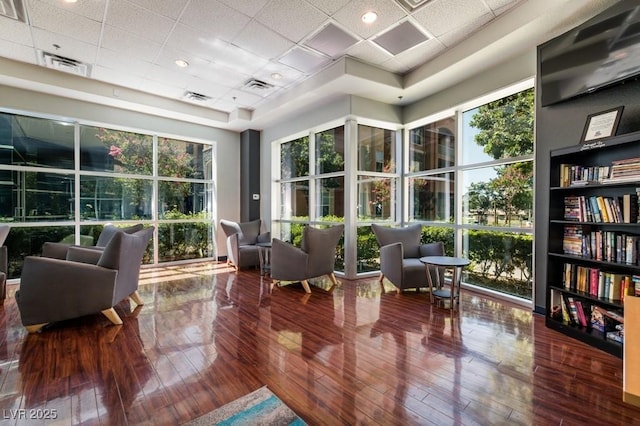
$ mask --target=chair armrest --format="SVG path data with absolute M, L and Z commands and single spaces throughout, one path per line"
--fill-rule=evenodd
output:
M 380 247 L 380 267 L 381 273 L 389 279 L 395 286 L 402 286 L 403 282 L 403 248 L 402 243 L 398 242 Z
M 62 260 L 66 259 L 67 252 L 71 244 L 54 242 L 45 242 L 42 247 L 42 256 L 49 258 L 62 259 Z
M 96 265 L 104 252 L 104 248 L 100 247 L 93 247 L 71 246 L 67 252 L 66 260 L 69 261 L 78 262 Z
M 64 260 L 32 256 L 27 256 L 24 261 L 19 290 L 19 294 L 16 298 L 24 325 L 43 323 L 63 320 L 98 312 L 112 307 L 115 290 L 115 284 L 118 271 L 84 263 L 72 262 Z
M 237 233 L 231 235 L 227 237 L 227 255 L 232 264 L 238 267 L 239 257 L 239 236 Z
M 271 234 L 269 231 L 258 235 L 257 239 L 257 243 L 261 243 L 270 242 L 271 240 Z
M 271 258 L 271 269 L 270 274 L 272 279 L 277 280 L 292 281 L 303 280 L 310 277 L 306 276 L 308 257 L 307 253 L 289 243 L 274 238 L 272 241 Z

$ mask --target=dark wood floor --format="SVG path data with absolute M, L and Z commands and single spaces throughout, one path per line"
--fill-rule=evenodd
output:
M 621 402 L 622 361 L 545 328 L 543 319 L 522 308 L 465 291 L 459 313 L 431 306 L 425 293 L 405 293 L 398 296 L 390 287 L 383 293 L 376 279 L 348 282 L 328 293 L 324 281 L 308 297 L 298 283 L 269 291 L 269 280 L 252 271 L 236 274 L 220 263 L 142 270 L 140 293 L 146 305 L 132 311 L 127 301 L 116 307 L 125 324 L 113 327 L 100 314 L 50 326 L 41 333 L 29 336 L 21 326 L 14 296 L 16 285 L 9 286 L 9 297 L 0 310 L 0 424 L 86 424 L 90 425 L 181 424 L 265 385 L 311 425 L 367 424 L 562 425 L 627 425 L 640 423 L 640 410 Z M 55 413 L 56 420 L 11 419 L 17 414 L 25 417 Z

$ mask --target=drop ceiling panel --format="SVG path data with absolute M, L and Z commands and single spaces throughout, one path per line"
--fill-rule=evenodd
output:
M 140 37 L 145 38 L 160 43 L 164 42 L 173 27 L 175 21 L 163 16 L 149 11 L 127 1 L 110 1 L 107 13 L 107 23 L 116 27 L 132 33 Z
M 421 32 L 409 21 L 406 21 L 375 37 L 372 41 L 380 46 L 393 55 L 398 55 L 398 54 L 414 47 L 427 40 L 427 36 Z
M 212 45 L 211 58 L 213 63 L 223 66 L 232 71 L 250 75 L 265 66 L 268 62 L 268 60 L 254 55 L 247 51 L 228 43 L 217 43 Z
M 90 64 L 94 62 L 97 54 L 98 48 L 96 45 L 88 43 L 62 35 L 35 28 L 33 30 L 34 44 L 36 48 L 46 52 L 52 53 Z M 55 44 L 61 47 L 57 49 L 53 45 Z
M 273 59 L 278 57 L 293 47 L 295 44 L 286 38 L 256 21 L 252 21 L 243 29 L 233 41 L 234 44 L 248 51 L 267 59 Z
M 184 87 L 178 87 L 151 80 L 144 80 L 141 85 L 140 90 L 154 94 L 160 96 L 175 99 L 182 99 L 185 91 Z
M 28 15 L 31 22 L 34 27 L 62 35 L 89 43 L 97 45 L 99 41 L 101 29 L 101 23 L 58 7 L 54 7 L 46 3 L 31 1 L 28 11 Z
M 305 77 L 305 74 L 295 69 L 280 63 L 271 62 L 253 75 L 257 78 L 279 87 L 285 88 L 291 86 Z M 281 77 L 278 79 L 274 79 L 272 75 L 277 72 Z
M 384 50 L 370 41 L 364 41 L 357 44 L 347 51 L 347 55 L 351 56 L 375 65 L 379 65 L 391 58 L 390 53 Z
M 29 27 L 23 23 L 8 18 L 0 17 L 0 39 L 28 46 L 33 46 L 33 43 Z
M 228 6 L 237 10 L 250 17 L 254 17 L 270 0 L 219 0 L 220 2 Z
M 457 28 L 440 36 L 438 39 L 445 47 L 452 47 L 466 39 L 483 26 L 491 21 L 493 15 L 488 13 L 482 16 L 462 27 Z
M 345 31 L 333 23 L 330 23 L 319 32 L 305 42 L 305 45 L 314 49 L 331 57 L 336 57 L 340 55 L 353 45 L 358 42 L 358 39 Z
M 110 68 L 106 68 L 100 65 L 92 66 L 91 77 L 104 82 L 139 90 L 142 86 L 143 80 L 144 80 L 142 76 L 134 74 L 126 70 L 121 70 Z
M 461 28 L 478 17 L 492 12 L 487 8 L 482 0 L 434 0 L 412 15 L 418 23 L 424 27 L 427 31 L 437 37 L 448 32 L 456 28 Z
M 250 20 L 249 17 L 215 0 L 192 0 L 186 8 L 184 13 L 180 19 L 180 23 L 199 31 L 204 31 L 208 34 L 222 39 L 226 41 L 231 41 Z
M 205 59 L 212 60 L 212 45 L 219 44 L 225 44 L 225 42 L 215 37 L 215 35 L 205 31 L 198 31 L 183 24 L 178 24 L 166 41 L 166 45 L 171 48 L 178 50 L 182 50 L 201 57 Z
M 315 30 L 327 20 L 328 16 L 315 8 L 305 1 L 297 0 L 272 0 L 256 15 L 256 19 L 263 24 L 273 29 L 288 39 L 297 43 Z
M 101 47 L 120 52 L 122 55 L 127 56 L 134 60 L 140 60 L 152 62 L 159 53 L 162 47 L 162 44 L 138 36 L 125 30 L 119 29 L 109 25 L 105 25 L 101 45 Z
M 347 4 L 334 15 L 334 19 L 344 27 L 349 29 L 354 33 L 365 39 L 382 32 L 407 17 L 407 13 L 398 5 L 392 0 L 374 0 L 366 2 L 354 1 Z M 370 11 L 376 11 L 378 18 L 373 24 L 367 24 L 363 22 L 361 18 L 363 14 Z
M 152 65 L 151 62 L 129 57 L 121 52 L 103 48 L 99 51 L 98 63 L 100 66 L 121 71 L 125 71 L 133 75 L 142 76 L 146 75 Z
M 311 4 L 331 16 L 347 4 L 351 0 L 306 0 Z
M 186 87 L 189 80 L 193 78 L 191 75 L 179 71 L 175 71 L 158 65 L 152 65 L 147 73 L 145 77 L 156 82 L 168 84 L 168 85 L 182 88 Z
M 445 46 L 436 39 L 432 39 L 413 48 L 400 53 L 395 58 L 397 61 L 405 65 L 410 69 L 413 69 L 425 62 L 432 59 L 445 50 Z
M 147 0 L 127 0 L 143 8 L 175 20 L 179 17 L 188 1 L 189 0 L 173 0 L 169 1 Z
M 324 65 L 329 63 L 329 59 L 323 56 L 303 48 L 296 47 L 279 59 L 279 62 L 294 68 L 304 73 L 310 74 L 316 71 Z
M 107 0 L 102 0 L 80 1 L 74 3 L 70 3 L 58 0 L 28 0 L 29 14 L 30 14 L 34 7 L 39 7 L 37 3 L 46 4 L 53 7 L 62 9 L 98 22 L 102 22 L 104 15 Z

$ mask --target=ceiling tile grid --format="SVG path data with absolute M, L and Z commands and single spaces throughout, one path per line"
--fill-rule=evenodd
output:
M 78 0 L 74 4 L 58 0 L 12 0 L 25 3 L 27 24 L 0 16 L 0 56 L 35 64 L 42 64 L 41 53 L 48 52 L 83 62 L 92 70 L 89 77 L 109 83 L 183 100 L 186 90 L 207 96 L 206 106 L 228 112 L 235 108 L 254 108 L 314 76 L 343 56 L 349 56 L 387 71 L 403 75 L 441 54 L 447 49 L 471 36 L 479 29 L 524 0 L 412 0 L 401 6 L 401 0 Z M 377 12 L 377 20 L 369 24 L 362 21 L 362 14 L 371 11 Z M 268 84 L 266 89 L 245 86 L 251 78 Z M 174 62 L 180 58 L 190 65 L 181 69 Z M 406 4 L 417 4 L 413 13 Z

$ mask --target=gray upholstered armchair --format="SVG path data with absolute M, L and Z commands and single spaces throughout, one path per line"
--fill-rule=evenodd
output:
M 420 257 L 429 256 L 441 256 L 445 254 L 444 244 L 441 242 L 424 244 L 420 244 L 421 234 L 421 224 L 416 224 L 401 228 L 394 228 L 373 224 L 371 226 L 380 247 L 380 283 L 385 277 L 401 291 L 408 288 L 428 288 L 428 282 L 425 264 L 420 261 Z M 433 275 L 438 274 L 440 276 L 432 276 L 433 282 L 441 278 L 444 271 L 442 269 L 432 270 Z
M 236 271 L 242 268 L 252 266 L 260 266 L 259 252 L 259 248 L 256 243 L 269 242 L 271 238 L 270 232 L 261 233 L 262 220 L 258 219 L 253 221 L 238 223 L 222 219 L 220 224 L 227 238 L 227 250 L 228 262 L 234 266 Z
M 63 259 L 29 256 L 25 258 L 19 290 L 15 295 L 23 324 L 30 333 L 36 332 L 49 323 L 101 312 L 114 324 L 123 324 L 113 307 L 129 296 L 138 305 L 143 303 L 137 292 L 140 267 L 144 254 L 155 227 L 149 227 L 132 234 L 116 231 L 103 250 L 88 249 L 81 247 L 70 247 L 67 252 L 67 258 Z
M 307 293 L 311 293 L 308 280 L 319 276 L 328 275 L 334 285 L 338 284 L 334 273 L 336 253 L 336 248 L 343 233 L 344 225 L 337 225 L 322 229 L 306 226 L 303 231 L 301 249 L 286 242 L 274 238 L 272 242 L 271 257 L 271 277 L 274 284 L 284 281 L 300 281 Z
M 81 246 L 83 247 L 103 250 L 116 232 L 121 231 L 130 234 L 137 232 L 143 229 L 143 224 L 137 224 L 127 227 L 117 227 L 111 224 L 106 224 L 100 234 L 96 242 L 95 246 Z M 66 259 L 68 249 L 71 247 L 78 247 L 76 245 L 60 242 L 44 242 L 42 249 L 42 256 L 45 257 L 60 259 Z

